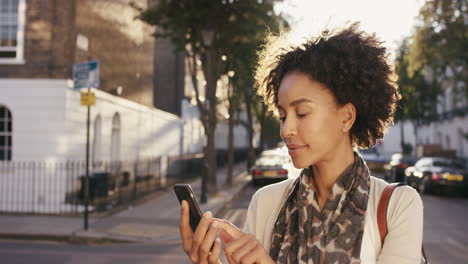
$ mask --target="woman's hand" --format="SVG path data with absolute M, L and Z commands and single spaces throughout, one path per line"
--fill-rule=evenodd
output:
M 193 263 L 202 264 L 216 264 L 220 263 L 219 258 L 221 251 L 221 240 L 216 237 L 219 227 L 218 228 L 219 222 L 214 220 L 210 212 L 204 214 L 194 234 L 189 223 L 189 208 L 188 203 L 184 200 L 182 202 L 180 223 L 179 227 L 181 236 L 183 243 L 183 249 Z M 211 248 L 213 244 L 213 248 Z
M 268 252 L 264 249 L 261 243 L 256 239 L 254 235 L 250 234 L 246 234 L 241 231 L 236 227 L 228 221 L 216 219 L 215 221 L 219 222 L 220 231 L 220 235 L 224 243 L 226 244 L 224 250 L 227 259 L 230 264 L 237 263 L 247 264 L 249 263 L 266 264 L 275 263 L 273 259 L 269 256 Z

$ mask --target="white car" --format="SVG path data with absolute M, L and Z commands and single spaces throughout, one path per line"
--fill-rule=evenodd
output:
M 258 185 L 261 183 L 269 182 L 270 183 L 274 182 L 278 182 L 286 179 L 298 176 L 301 170 L 294 167 L 288 153 L 282 148 L 275 148 L 277 149 L 266 150 L 261 153 L 260 157 L 256 160 L 255 164 L 252 168 L 252 180 L 254 185 Z

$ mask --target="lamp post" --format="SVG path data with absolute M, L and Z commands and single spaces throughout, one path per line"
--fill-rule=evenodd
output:
M 206 49 L 207 63 L 207 68 L 209 72 L 206 76 L 210 79 L 212 73 L 211 50 L 210 50 L 214 40 L 215 32 L 210 28 L 206 28 L 202 30 L 202 40 L 204 45 Z M 208 153 L 209 151 L 208 146 L 208 142 L 204 149 L 205 151 L 204 168 L 202 176 L 201 197 L 201 203 L 204 204 L 207 202 L 207 183 L 209 170 Z M 208 112 L 212 106 L 210 103 L 211 98 L 210 97 L 211 95 L 207 93 L 207 87 L 205 87 L 205 97 L 207 101 L 208 105 Z M 208 117 L 208 123 L 206 126 L 209 130 L 211 120 Z M 210 133 L 206 133 L 208 137 Z M 208 138 L 206 142 L 210 141 Z

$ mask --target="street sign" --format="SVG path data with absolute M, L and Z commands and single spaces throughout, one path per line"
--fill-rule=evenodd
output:
M 95 105 L 96 97 L 94 93 L 90 92 L 81 92 L 80 95 L 81 95 L 80 97 L 81 105 L 84 106 L 90 106 Z
M 74 64 L 73 69 L 73 73 L 74 87 L 75 89 L 90 88 L 99 88 L 99 62 L 96 60 L 86 62 L 82 63 Z

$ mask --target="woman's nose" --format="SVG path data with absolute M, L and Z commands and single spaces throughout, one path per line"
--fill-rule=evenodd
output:
M 286 118 L 282 124 L 281 126 L 280 133 L 282 138 L 285 139 L 295 135 L 297 135 L 296 123 L 294 119 L 292 118 Z

